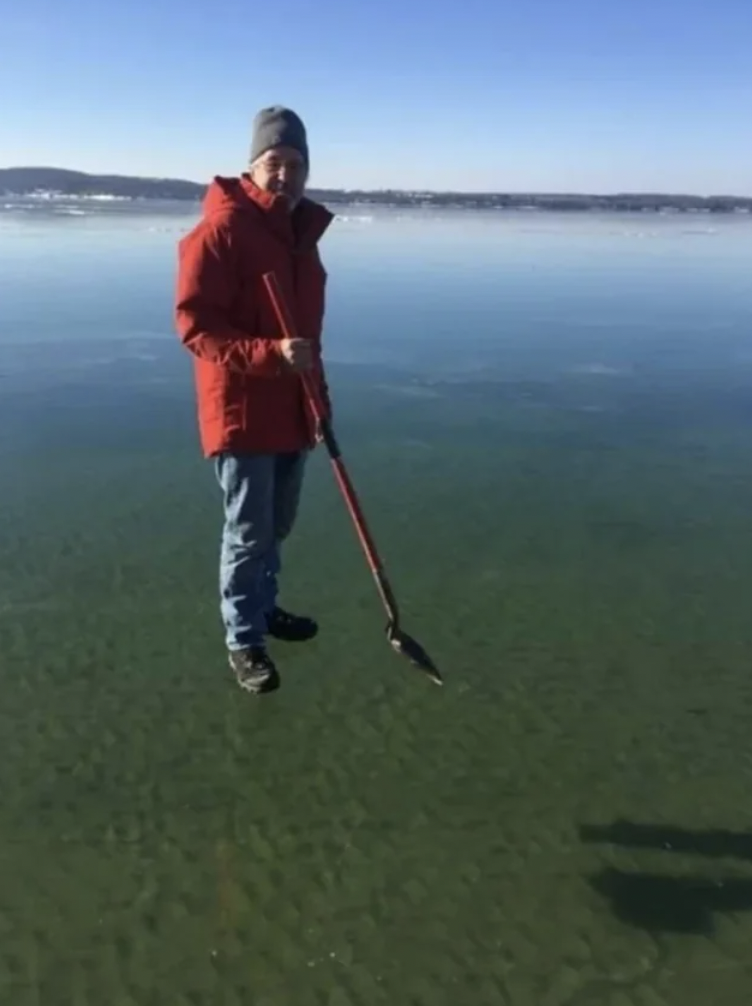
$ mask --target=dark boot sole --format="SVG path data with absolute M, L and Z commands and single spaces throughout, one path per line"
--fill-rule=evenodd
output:
M 239 676 L 235 675 L 235 679 L 238 686 L 244 691 L 250 694 L 259 695 L 270 693 L 279 689 L 281 683 L 278 675 L 261 682 L 252 682 Z

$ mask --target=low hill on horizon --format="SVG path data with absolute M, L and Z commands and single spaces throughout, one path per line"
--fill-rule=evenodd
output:
M 611 195 L 596 195 L 584 193 L 488 193 L 388 190 L 352 190 L 311 188 L 310 195 L 323 202 L 333 204 L 365 204 L 385 206 L 446 207 L 473 209 L 533 209 L 555 211 L 591 211 L 604 210 L 630 212 L 647 211 L 704 212 L 752 212 L 752 198 L 721 195 L 707 197 L 683 194 L 639 193 L 618 193 Z M 207 185 L 184 179 L 158 178 L 111 174 L 96 174 L 45 166 L 0 168 L 0 196 L 35 198 L 103 198 L 136 200 L 200 201 Z
M 91 174 L 73 170 L 41 166 L 0 168 L 0 194 L 7 196 L 30 196 L 45 193 L 74 197 L 108 196 L 118 198 L 142 198 L 190 200 L 200 199 L 206 187 L 194 182 L 180 179 L 151 178 L 125 175 Z

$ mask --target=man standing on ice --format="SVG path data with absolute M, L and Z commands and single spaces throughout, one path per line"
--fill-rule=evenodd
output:
M 193 357 L 200 438 L 204 456 L 212 459 L 223 496 L 224 514 L 220 554 L 220 607 L 230 665 L 240 686 L 256 694 L 278 687 L 280 677 L 266 647 L 267 636 L 290 641 L 310 640 L 318 628 L 311 618 L 290 614 L 277 605 L 281 544 L 290 533 L 297 514 L 307 456 L 319 437 L 305 402 L 300 374 L 305 371 L 317 382 L 328 419 L 331 409 L 321 355 L 326 276 L 317 246 L 334 215 L 304 194 L 310 168 L 306 128 L 296 113 L 279 105 L 261 110 L 254 119 L 249 168 L 239 178 L 214 177 L 204 198 L 202 219 L 179 243 L 175 318 L 179 337 Z M 287 341 L 280 330 L 262 278 L 267 271 L 275 271 L 301 337 Z

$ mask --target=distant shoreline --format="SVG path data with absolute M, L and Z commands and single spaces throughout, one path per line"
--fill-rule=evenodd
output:
M 551 211 L 558 212 L 616 212 L 752 214 L 752 197 L 625 193 L 609 195 L 554 193 L 483 193 L 423 191 L 314 189 L 309 192 L 312 198 L 334 207 L 344 205 L 388 208 Z M 52 203 L 62 200 L 79 200 L 109 202 L 183 201 L 188 203 L 201 202 L 207 186 L 184 179 L 158 179 L 135 176 L 99 175 L 47 167 L 0 168 L 0 199 L 20 198 Z

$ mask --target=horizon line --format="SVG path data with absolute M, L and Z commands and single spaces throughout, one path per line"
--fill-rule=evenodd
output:
M 752 200 L 752 195 L 716 192 L 708 195 L 683 191 L 615 190 L 607 192 L 560 190 L 489 190 L 434 189 L 425 187 L 409 188 L 397 188 L 390 186 L 375 188 L 346 187 L 310 185 L 309 191 L 325 193 L 400 194 L 435 196 L 450 196 L 477 197 L 492 196 L 582 198 L 606 199 L 631 197 L 642 198 L 669 198 L 710 200 L 714 199 L 731 200 L 738 199 L 747 201 Z M 35 171 L 52 171 L 92 178 L 105 178 L 135 181 L 187 184 L 206 188 L 215 177 L 224 177 L 216 174 L 206 182 L 200 182 L 193 179 L 170 176 L 129 174 L 106 171 L 96 172 L 50 165 L 13 165 L 0 168 L 0 172 Z

